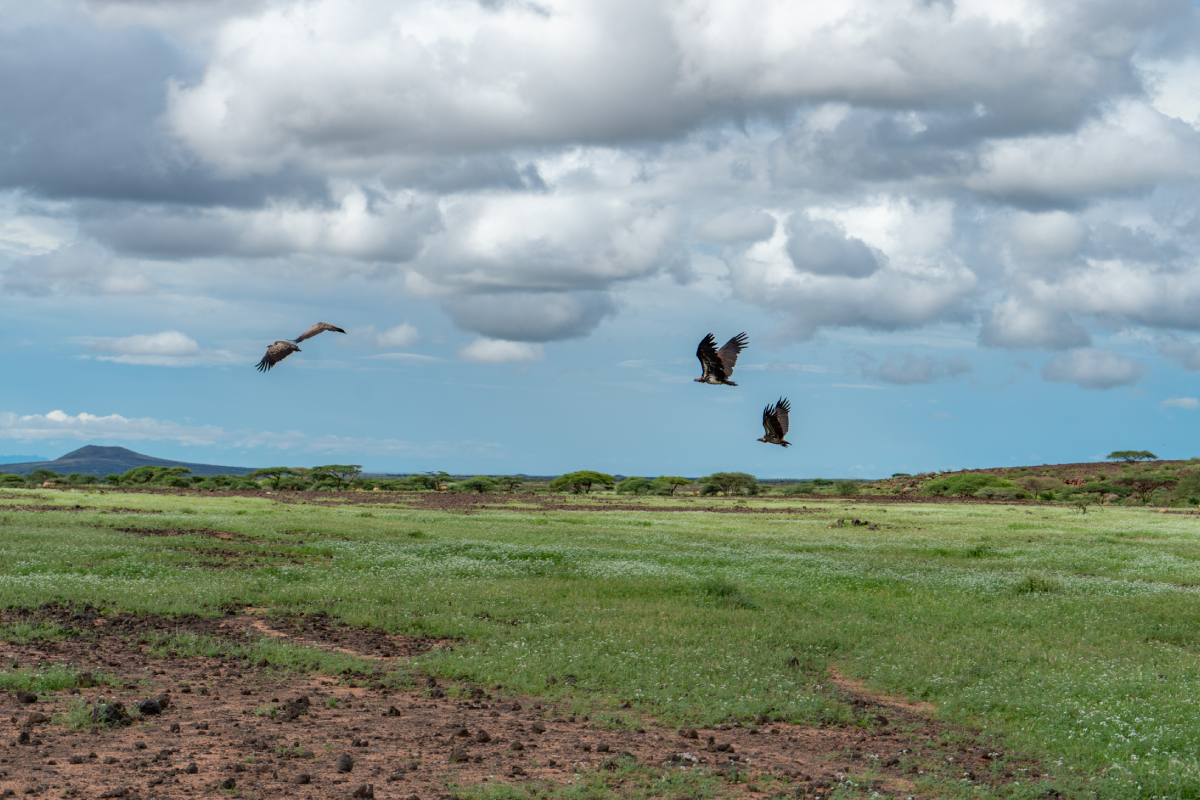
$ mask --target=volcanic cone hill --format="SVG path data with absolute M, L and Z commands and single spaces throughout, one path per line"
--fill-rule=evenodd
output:
M 100 476 L 123 473 L 133 468 L 142 466 L 185 467 L 194 475 L 207 476 L 222 474 L 229 475 L 242 475 L 252 472 L 255 468 L 191 463 L 157 458 L 141 454 L 122 447 L 107 447 L 88 445 L 51 461 L 41 461 L 0 465 L 0 472 L 25 475 L 39 469 L 49 470 L 62 475 L 77 473 Z

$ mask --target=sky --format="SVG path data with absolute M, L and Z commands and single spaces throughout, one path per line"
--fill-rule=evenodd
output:
M 551 475 L 581 469 L 650 476 L 738 470 L 764 477 L 878 477 L 900 472 L 1099 460 L 1115 449 L 1148 449 L 1165 458 L 1200 457 L 1200 13 L 1190 2 L 1103 0 L 106 0 L 0 0 L 0 415 L 0 454 L 58 456 L 86 444 L 119 445 L 158 457 L 241 466 L 360 464 L 370 471 Z M 744 330 L 750 339 L 729 387 L 697 384 L 696 344 L 710 331 L 722 342 Z M 320 334 L 265 375 L 253 369 L 273 340 L 293 338 L 320 320 L 347 330 Z M 792 402 L 790 449 L 759 442 L 762 408 L 783 396 Z

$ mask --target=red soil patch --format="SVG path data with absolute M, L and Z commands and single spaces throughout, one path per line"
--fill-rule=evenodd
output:
M 51 619 L 76 631 L 76 637 L 0 645 L 0 664 L 28 666 L 59 663 L 115 677 L 117 685 L 58 692 L 23 704 L 15 694 L 0 696 L 0 795 L 155 798 L 199 796 L 225 784 L 256 797 L 349 798 L 367 784 L 375 797 L 432 800 L 452 795 L 454 787 L 502 783 L 563 785 L 585 772 L 614 769 L 630 760 L 654 770 L 698 769 L 722 774 L 727 797 L 772 791 L 776 796 L 822 797 L 846 779 L 889 797 L 917 796 L 912 780 L 923 770 L 977 782 L 1006 782 L 1015 774 L 984 747 L 947 748 L 939 743 L 950 729 L 928 718 L 928 708 L 878 696 L 835 674 L 833 691 L 855 707 L 863 725 L 812 728 L 760 720 L 760 726 L 723 725 L 711 730 L 678 731 L 628 711 L 629 729 L 610 730 L 534 697 L 517 697 L 481 687 L 454 687 L 423 679 L 421 690 L 398 691 L 378 682 L 384 670 L 402 666 L 409 657 L 452 643 L 346 628 L 323 616 L 271 618 L 258 608 L 216 619 L 107 616 L 53 609 L 0 611 L 0 623 Z M 137 641 L 151 631 L 183 631 L 244 641 L 246 631 L 371 658 L 381 669 L 352 681 L 284 672 L 239 660 L 150 656 Z M 167 695 L 168 708 L 131 725 L 72 731 L 66 715 L 106 697 L 135 709 L 143 699 Z M 354 762 L 349 772 L 337 769 L 343 754 Z M 1028 767 L 1015 777 L 1024 780 L 1039 773 Z M 443 689 L 464 695 L 457 700 L 444 696 Z

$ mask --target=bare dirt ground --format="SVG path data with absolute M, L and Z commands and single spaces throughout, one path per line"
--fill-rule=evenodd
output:
M 342 627 L 325 617 L 271 618 L 261 609 L 243 609 L 219 619 L 114 616 L 56 608 L 0 611 L 0 623 L 55 621 L 76 635 L 21 644 L 0 641 L 0 669 L 64 664 L 115 679 L 114 685 L 87 686 L 30 698 L 14 692 L 0 697 L 0 796 L 183 798 L 225 789 L 250 797 L 346 798 L 363 797 L 445 800 L 466 787 L 506 784 L 563 785 L 596 770 L 617 772 L 630 763 L 655 769 L 719 771 L 727 796 L 822 797 L 849 779 L 864 792 L 896 797 L 920 796 L 912 781 L 924 769 L 979 784 L 1040 777 L 1034 765 L 998 761 L 970 732 L 953 730 L 930 719 L 931 709 L 872 694 L 835 673 L 826 688 L 854 706 L 866 726 L 803 727 L 760 720 L 760 726 L 723 725 L 711 730 L 677 730 L 628 711 L 631 729 L 611 730 L 533 697 L 511 696 L 494 687 L 452 686 L 421 677 L 417 691 L 389 690 L 377 678 L 417 654 L 454 643 L 416 639 Z M 152 658 L 138 641 L 150 632 L 186 632 L 243 640 L 247 631 L 368 657 L 380 665 L 379 675 L 357 675 L 354 680 L 281 672 L 261 662 L 185 657 Z M 131 710 L 147 699 L 167 699 L 161 713 L 143 715 L 129 724 L 71 727 L 108 698 Z

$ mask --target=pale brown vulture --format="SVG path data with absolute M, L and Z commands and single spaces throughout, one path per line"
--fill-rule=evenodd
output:
M 299 348 L 293 343 L 288 341 L 275 341 L 267 350 L 263 358 L 257 366 L 257 369 L 264 372 L 269 370 L 276 364 L 281 361 L 293 352 L 301 352 Z
M 789 416 L 790 406 L 786 398 L 780 398 L 776 404 L 767 406 L 763 413 L 763 423 L 765 435 L 756 441 L 777 444 L 787 448 L 791 444 L 784 440 L 789 428 Z
M 710 333 L 700 342 L 696 354 L 702 365 L 702 376 L 694 381 L 710 384 L 736 386 L 729 378 L 737 362 L 738 356 L 748 343 L 744 332 L 732 338 L 717 351 L 715 337 Z
M 291 342 L 298 344 L 306 339 L 313 337 L 325 331 L 334 331 L 342 333 L 346 333 L 343 329 L 327 323 L 320 322 L 311 327 L 298 337 Z

